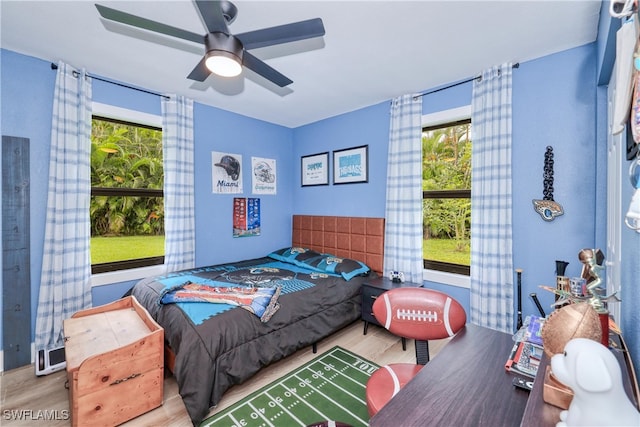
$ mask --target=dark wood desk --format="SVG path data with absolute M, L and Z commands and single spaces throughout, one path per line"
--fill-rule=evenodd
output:
M 512 386 L 513 375 L 505 371 L 504 364 L 513 346 L 512 335 L 473 325 L 468 323 L 399 393 L 370 420 L 370 427 L 412 426 L 519 426 L 529 397 L 528 392 Z

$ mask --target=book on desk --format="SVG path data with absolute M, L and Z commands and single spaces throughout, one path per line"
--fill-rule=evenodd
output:
M 507 361 L 505 364 L 505 369 L 510 372 L 526 376 L 530 378 L 535 378 L 542 358 L 543 348 L 537 345 L 527 341 L 520 341 L 515 343 Z
M 544 319 L 536 316 L 528 316 L 524 325 L 514 336 L 515 342 L 505 364 L 505 369 L 510 372 L 531 378 L 535 378 L 543 355 L 543 348 L 540 333 Z

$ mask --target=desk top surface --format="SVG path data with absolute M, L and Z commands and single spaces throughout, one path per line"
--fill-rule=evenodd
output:
M 511 335 L 468 323 L 399 393 L 370 420 L 370 427 L 403 426 L 423 426 L 427 420 L 429 425 L 485 425 L 489 426 L 504 425 L 520 425 L 529 395 L 528 392 L 514 387 L 512 383 L 513 375 L 505 371 L 504 364 L 514 343 Z

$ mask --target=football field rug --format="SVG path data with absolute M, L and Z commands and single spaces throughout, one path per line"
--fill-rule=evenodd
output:
M 257 391 L 240 401 L 203 421 L 201 426 L 223 427 L 284 427 L 305 426 L 325 420 L 337 421 L 354 426 L 367 426 L 369 420 L 365 397 L 365 386 L 370 376 L 380 366 L 337 346 Z

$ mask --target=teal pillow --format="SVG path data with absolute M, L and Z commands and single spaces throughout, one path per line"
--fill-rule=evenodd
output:
M 323 254 L 307 248 L 295 247 L 288 247 L 270 253 L 268 256 L 279 261 L 292 264 L 318 272 L 341 276 L 348 281 L 354 277 L 359 275 L 366 276 L 371 272 L 370 268 L 362 262 L 347 258 L 341 258 L 331 254 Z
M 303 263 L 307 260 L 321 256 L 321 254 L 317 252 L 307 248 L 297 247 L 288 247 L 273 252 L 268 255 L 268 257 L 275 259 L 279 261 L 301 266 L 304 267 L 307 265 Z
M 321 256 L 307 259 L 304 263 L 315 270 L 331 274 L 338 274 L 348 281 L 354 277 L 360 275 L 367 276 L 370 272 L 370 268 L 362 262 L 347 258 L 342 258 L 329 254 L 322 254 Z

